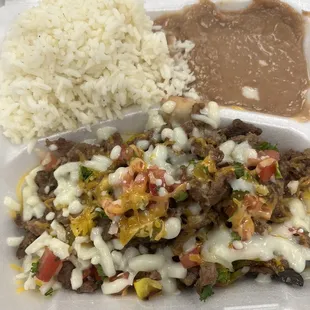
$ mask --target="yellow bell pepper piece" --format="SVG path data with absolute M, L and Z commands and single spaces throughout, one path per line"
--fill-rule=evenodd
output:
M 143 278 L 134 282 L 134 286 L 136 293 L 138 297 L 139 298 L 143 300 L 143 299 L 147 299 L 153 295 L 154 295 L 162 290 L 162 286 L 160 282 L 149 278 Z

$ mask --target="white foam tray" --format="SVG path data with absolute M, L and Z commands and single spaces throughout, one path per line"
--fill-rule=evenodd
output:
M 306 281 L 303 288 L 293 288 L 279 283 L 259 284 L 251 280 L 240 281 L 226 288 L 216 289 L 215 294 L 205 303 L 199 301 L 198 295 L 194 292 L 185 292 L 179 295 L 171 296 L 162 296 L 147 302 L 140 301 L 135 296 L 119 297 L 104 296 L 100 293 L 93 295 L 79 295 L 75 293 L 63 291 L 56 294 L 54 298 L 46 298 L 34 293 L 28 293 L 16 294 L 15 271 L 10 269 L 9 264 L 16 262 L 14 254 L 15 250 L 6 246 L 6 238 L 17 234 L 17 230 L 9 217 L 6 209 L 2 206 L 0 210 L 0 309 L 6 310 L 21 309 L 42 310 L 123 309 L 129 310 L 140 309 L 194 309 L 235 310 L 310 310 L 310 282 Z M 223 108 L 221 112 L 223 126 L 234 118 L 240 118 L 246 121 L 251 122 L 261 127 L 264 131 L 264 135 L 269 141 L 279 144 L 281 149 L 293 148 L 300 150 L 310 146 L 310 123 L 299 123 L 291 119 L 251 112 L 244 112 Z M 0 203 L 5 195 L 15 196 L 15 187 L 20 176 L 38 163 L 34 155 L 27 154 L 25 145 L 14 146 L 0 134 Z M 0 8 L 0 41 L 2 41 L 5 31 L 18 13 L 38 1 L 20 1 L 12 0 L 7 2 L 7 6 Z M 195 0 L 146 0 L 145 5 L 148 12 L 153 17 L 165 11 L 179 9 L 185 4 L 193 3 Z M 142 131 L 147 117 L 136 111 L 129 111 L 127 117 L 122 121 L 108 122 L 124 132 Z M 63 133 L 65 137 L 76 140 L 89 139 L 94 135 L 82 128 L 76 133 Z M 310 0 L 288 0 L 298 11 L 310 9 Z M 238 7 L 244 4 L 244 0 L 235 2 L 228 1 L 230 7 Z M 310 41 L 310 36 L 305 40 Z M 39 144 L 43 143 L 42 139 Z

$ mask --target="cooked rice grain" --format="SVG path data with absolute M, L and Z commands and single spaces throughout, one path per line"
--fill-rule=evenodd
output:
M 153 23 L 144 11 L 143 1 L 131 0 L 43 0 L 39 5 L 24 12 L 13 25 L 7 36 L 3 46 L 1 61 L 0 112 L 0 124 L 3 128 L 4 134 L 15 143 L 25 142 L 37 137 L 45 136 L 53 132 L 76 129 L 80 125 L 93 124 L 101 120 L 121 117 L 123 108 L 135 104 L 145 110 L 165 97 L 172 95 L 196 95 L 188 86 L 194 79 L 186 62 L 187 55 L 194 45 L 190 42 L 176 42 L 176 52 L 173 60 L 170 56 L 164 32 L 152 32 Z

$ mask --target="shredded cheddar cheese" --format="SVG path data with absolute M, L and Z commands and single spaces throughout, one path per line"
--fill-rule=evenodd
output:
M 16 187 L 16 195 L 18 200 L 22 207 L 23 200 L 22 189 L 23 191 L 23 186 L 25 182 L 25 180 L 27 176 L 32 170 L 27 170 L 29 171 L 25 172 L 19 180 Z
M 10 268 L 16 271 L 21 273 L 22 271 L 23 273 L 23 268 L 22 267 L 17 265 L 18 264 L 10 264 Z
M 17 293 L 19 294 L 23 292 L 25 292 L 25 291 L 24 287 L 18 287 L 16 290 Z

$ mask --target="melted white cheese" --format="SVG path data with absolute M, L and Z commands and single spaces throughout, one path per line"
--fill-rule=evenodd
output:
M 171 217 L 165 221 L 165 229 L 166 233 L 164 237 L 166 239 L 173 239 L 177 237 L 180 233 L 181 229 L 181 221 L 179 218 L 175 217 Z
M 164 128 L 161 133 L 161 137 L 164 142 L 167 138 L 169 140 L 173 140 L 174 132 L 172 129 L 168 128 Z
M 50 212 L 46 215 L 45 219 L 48 221 L 52 221 L 55 217 L 55 213 L 54 212 Z
M 229 181 L 229 183 L 233 190 L 240 191 L 247 191 L 254 194 L 255 192 L 255 188 L 254 184 L 243 179 L 239 178 L 240 179 L 235 179 L 231 181 Z
M 51 223 L 51 228 L 52 228 L 54 232 L 55 230 L 58 239 L 64 242 L 66 242 L 67 241 L 66 232 L 65 228 L 59 223 L 55 220 Z
M 71 284 L 73 290 L 76 290 L 82 286 L 83 282 L 83 274 L 81 269 L 80 268 L 76 268 L 72 270 L 71 276 L 70 280 Z
M 159 168 L 166 170 L 168 174 L 173 174 L 173 168 L 171 164 L 167 163 L 168 155 L 168 151 L 167 147 L 161 144 L 158 144 L 153 150 L 149 150 L 144 153 L 144 161 L 150 166 L 156 165 Z
M 292 214 L 292 216 L 290 220 L 286 223 L 285 222 L 286 226 L 288 226 L 290 222 L 292 226 L 296 228 L 296 229 L 301 228 L 305 229 L 306 231 L 310 231 L 310 217 L 307 213 L 306 211 L 306 207 L 298 198 L 289 200 L 288 205 Z
M 168 294 L 172 294 L 178 292 L 177 286 L 176 283 L 176 278 L 180 279 L 184 279 L 185 278 L 187 274 L 187 270 L 180 264 L 182 263 L 176 263 L 172 261 L 173 254 L 170 247 L 165 247 L 167 248 L 157 250 L 157 255 L 161 255 L 164 257 L 165 261 L 163 267 L 159 270 L 158 270 L 161 276 L 162 280 L 160 281 L 163 287 L 163 293 Z
M 121 146 L 117 145 L 111 150 L 110 156 L 111 160 L 117 160 L 119 157 L 121 153 Z
M 8 237 L 7 240 L 7 245 L 11 247 L 16 247 L 20 245 L 24 238 L 23 236 L 19 237 Z
M 223 157 L 222 163 L 232 163 L 234 161 L 231 155 L 236 145 L 235 141 L 229 140 L 220 145 L 219 148 L 223 153 L 224 155 L 224 159 Z
M 198 215 L 200 213 L 201 209 L 200 205 L 198 204 L 200 203 L 192 202 L 188 207 L 188 208 L 190 211 L 192 215 Z
M 300 245 L 293 239 L 287 239 L 270 235 L 265 236 L 255 235 L 248 241 L 243 243 L 243 248 L 238 250 L 229 247 L 231 240 L 231 233 L 229 229 L 225 227 L 221 227 L 208 233 L 208 238 L 203 247 L 202 254 L 205 261 L 220 263 L 226 267 L 232 269 L 232 262 L 245 259 L 250 260 L 259 259 L 263 261 L 271 260 L 277 256 L 282 255 L 288 262 L 290 267 L 294 269 L 297 272 L 302 272 L 305 267 L 306 261 L 310 259 L 310 249 L 304 247 Z
M 49 245 L 49 243 L 52 238 L 47 232 L 44 232 L 44 233 L 31 243 L 25 250 L 26 254 L 30 255 L 35 253 L 39 250 Z
M 125 175 L 129 173 L 129 168 L 127 167 L 120 167 L 114 172 L 109 174 L 108 179 L 109 184 L 112 186 L 117 186 L 121 184 Z
M 124 247 L 124 246 L 120 241 L 119 239 L 113 239 L 112 242 L 114 249 L 118 250 L 122 250 Z
M 113 134 L 117 132 L 117 128 L 113 127 L 112 127 L 106 126 L 108 127 L 99 128 L 97 131 L 97 137 L 100 142 L 103 140 L 108 140 Z
M 171 185 L 175 184 L 176 181 L 174 180 L 173 176 L 170 175 L 166 173 L 164 175 L 165 182 L 167 186 L 171 186 Z
M 43 283 L 44 284 L 40 286 L 39 290 L 42 295 L 44 295 L 52 288 L 53 288 L 56 282 L 55 279 L 52 278 L 49 282 Z
M 211 126 L 216 129 L 219 127 L 220 123 L 220 117 L 219 108 L 217 103 L 213 101 L 211 101 L 207 104 L 209 105 L 201 110 L 200 111 L 201 114 L 192 114 L 191 116 L 193 120 L 195 120 L 203 122 Z
M 183 245 L 183 251 L 186 253 L 192 251 L 196 246 L 196 238 L 194 237 L 192 237 L 188 239 Z
M 128 279 L 121 278 L 116 280 L 112 282 L 104 282 L 102 285 L 102 290 L 103 294 L 109 295 L 111 294 L 115 294 L 120 292 L 128 286 L 132 285 L 133 281 L 133 277 L 131 276 L 130 275 Z
M 112 163 L 111 159 L 108 158 L 108 157 L 101 155 L 94 155 L 90 161 L 86 161 L 82 163 L 86 167 L 102 172 L 106 171 L 110 166 Z
M 159 128 L 166 124 L 161 115 L 159 114 L 157 110 L 153 110 L 149 111 L 149 117 L 147 122 L 146 127 L 147 130 L 157 128 Z
M 176 263 L 172 262 L 167 264 L 167 273 L 168 277 L 178 279 L 183 279 L 185 278 L 187 274 L 187 270 L 185 269 L 181 263 Z
M 91 234 L 91 238 L 93 242 L 95 247 L 98 249 L 101 260 L 100 265 L 101 265 L 105 275 L 109 276 L 110 277 L 114 276 L 116 272 L 115 269 L 110 251 L 105 241 L 102 239 L 101 234 L 101 229 L 99 228 L 93 228 Z
M 54 176 L 57 181 L 58 185 L 54 192 L 55 194 L 54 206 L 61 205 L 69 205 L 73 201 L 77 199 L 80 195 L 80 189 L 78 188 L 79 174 L 79 168 L 80 164 L 76 162 L 72 162 L 74 163 L 69 163 L 62 165 L 55 170 Z
M 236 146 L 233 151 L 232 150 L 231 156 L 233 159 L 235 161 L 242 164 L 247 164 L 248 159 L 251 158 L 255 158 L 255 155 L 256 151 L 249 145 L 248 141 L 244 141 Z
M 71 202 L 68 207 L 68 210 L 70 214 L 78 214 L 82 212 L 84 208 L 84 207 L 80 202 L 79 200 L 75 200 Z
M 161 269 L 165 263 L 165 259 L 163 255 L 155 254 L 143 254 L 145 255 L 140 255 L 133 258 L 129 261 L 129 268 L 135 272 L 143 271 L 147 272 Z
M 76 243 L 75 242 L 73 246 L 76 251 L 78 258 L 82 259 L 83 260 L 89 260 L 93 258 L 94 257 L 99 255 L 99 252 L 97 248 L 88 244 L 84 243 L 82 244 Z
M 55 255 L 61 259 L 66 259 L 69 255 L 69 245 L 55 238 L 53 238 L 46 232 L 44 232 L 44 233 L 31 243 L 25 250 L 26 254 L 30 255 L 32 254 L 36 254 L 45 247 L 48 247 L 54 254 Z
M 32 217 L 41 218 L 44 214 L 46 208 L 44 204 L 39 197 L 37 193 L 38 187 L 34 181 L 36 176 L 37 172 L 42 170 L 43 168 L 44 167 L 40 166 L 31 171 L 27 176 L 25 179 L 26 183 L 25 187 L 23 189 L 23 220 L 26 221 L 30 221 Z
M 175 143 L 174 142 L 173 149 L 176 151 L 185 151 L 189 149 L 189 146 L 188 139 L 187 135 L 182 127 L 177 127 L 173 129 L 173 138 L 172 138 Z
M 167 190 L 163 187 L 160 187 L 158 191 L 158 195 L 161 197 L 163 197 L 167 195 L 168 194 Z
M 34 290 L 36 287 L 36 283 L 35 278 L 31 275 L 33 274 L 29 274 L 28 278 L 25 282 L 24 285 L 24 289 L 27 290 Z
M 297 192 L 299 185 L 299 181 L 295 181 L 297 180 L 293 181 L 290 181 L 287 185 L 287 186 L 290 191 L 291 195 L 293 195 Z
M 69 245 L 55 238 L 52 238 L 49 243 L 48 246 L 53 253 L 62 260 L 67 258 L 69 255 Z
M 136 146 L 144 151 L 148 149 L 150 144 L 151 143 L 147 140 L 139 140 L 136 142 Z
M 21 204 L 17 203 L 15 200 L 10 197 L 7 197 L 7 195 L 4 199 L 4 205 L 10 209 L 10 210 L 19 212 L 20 210 L 21 212 Z

